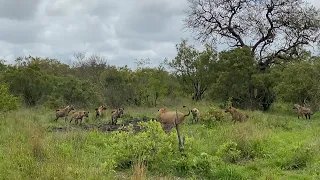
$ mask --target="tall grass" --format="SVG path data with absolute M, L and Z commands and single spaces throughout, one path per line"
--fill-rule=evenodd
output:
M 147 167 L 145 163 L 141 161 L 137 161 L 133 166 L 132 168 L 133 174 L 131 178 L 133 180 L 146 180 L 147 178 Z
M 23 109 L 13 112 L 0 114 L 0 179 L 319 179 L 320 145 L 319 135 L 320 123 L 317 116 L 313 116 L 311 120 L 297 119 L 294 113 L 277 113 L 247 112 L 250 117 L 248 122 L 232 124 L 230 115 L 215 107 L 213 112 L 218 114 L 221 120 L 217 122 L 213 114 L 202 118 L 199 123 L 191 124 L 191 116 L 187 118 L 181 128 L 182 135 L 186 137 L 185 142 L 185 150 L 182 155 L 178 150 L 177 134 L 173 129 L 169 135 L 163 132 L 159 123 L 155 121 L 140 124 L 147 129 L 140 133 L 128 132 L 118 132 L 106 133 L 95 130 L 82 130 L 79 125 L 65 124 L 64 120 L 53 121 L 55 113 L 42 109 Z M 146 116 L 152 117 L 158 108 L 126 108 L 127 116 L 138 117 Z M 102 124 L 108 122 L 110 117 L 106 116 L 98 121 L 91 117 L 84 124 Z M 206 104 L 196 104 L 203 115 L 213 109 Z M 52 127 L 68 127 L 66 131 L 51 132 Z M 171 107 L 174 111 L 176 107 Z

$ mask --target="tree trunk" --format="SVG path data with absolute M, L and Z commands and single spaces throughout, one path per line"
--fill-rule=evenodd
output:
M 193 100 L 198 101 L 202 100 L 203 95 L 207 88 L 208 87 L 204 87 L 204 88 L 199 85 L 199 83 L 194 83 L 194 94 L 192 98 Z
M 201 95 L 200 91 L 196 91 L 195 93 L 194 91 L 194 95 L 192 99 L 196 101 L 196 102 L 201 100 L 202 98 L 202 93 Z
M 157 91 L 155 94 L 154 105 L 155 108 L 157 105 L 157 101 L 159 97 L 159 93 Z
M 257 94 L 256 101 L 258 106 L 263 108 L 261 109 L 264 111 L 270 110 L 269 109 L 274 101 L 275 100 L 275 96 L 274 96 L 273 92 L 272 92 L 267 88 L 271 88 L 269 87 L 261 87 L 257 89 Z M 260 63 L 259 66 L 259 73 L 265 73 L 267 68 L 269 68 L 269 66 L 262 63 Z

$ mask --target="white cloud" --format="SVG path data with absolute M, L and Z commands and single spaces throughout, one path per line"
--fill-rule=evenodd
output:
M 157 64 L 165 58 L 173 59 L 176 53 L 175 44 L 180 43 L 181 38 L 187 38 L 193 43 L 191 34 L 182 29 L 184 15 L 183 10 L 188 7 L 187 0 L 160 0 L 156 1 L 144 0 L 119 0 L 117 1 L 107 0 L 24 0 L 0 0 L 0 22 L 2 25 L 0 28 L 0 59 L 4 59 L 12 63 L 16 57 L 32 55 L 33 56 L 56 58 L 63 62 L 67 63 L 71 60 L 74 53 L 79 52 L 83 52 L 87 54 L 98 54 L 106 57 L 110 64 L 120 65 L 127 65 L 134 68 L 134 59 L 150 58 L 153 64 Z M 318 7 L 320 7 L 320 3 L 316 0 L 308 0 Z M 199 48 L 199 42 L 195 45 Z M 220 49 L 225 46 L 219 46 Z

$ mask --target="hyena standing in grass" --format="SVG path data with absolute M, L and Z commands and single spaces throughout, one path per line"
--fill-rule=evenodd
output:
M 193 108 L 191 111 L 193 117 L 192 122 L 193 123 L 194 122 L 198 122 L 200 117 L 200 112 L 197 108 Z
M 74 105 L 69 105 L 64 108 L 62 109 L 57 109 L 56 112 L 56 117 L 55 121 L 57 122 L 58 119 L 64 117 L 65 119 L 65 123 L 67 119 L 67 117 L 68 115 L 71 110 L 74 110 Z
M 298 120 L 300 116 L 301 116 L 303 120 L 303 116 L 305 116 L 307 120 L 309 118 L 310 120 L 310 116 L 314 114 L 313 113 L 310 109 L 311 108 L 307 108 L 302 106 L 298 104 L 294 104 L 293 110 L 294 109 L 296 109 L 297 110 Z
M 124 113 L 124 108 L 117 108 L 119 109 L 115 109 L 111 111 L 111 123 L 112 125 L 116 125 L 117 123 L 117 119 L 120 118 L 121 118 L 121 117 Z
M 103 106 L 99 106 L 99 107 L 95 109 L 96 113 L 96 119 L 98 119 L 100 117 L 101 118 L 103 114 L 102 114 L 104 110 L 106 110 L 107 109 L 105 105 L 101 105 Z
M 228 112 L 232 115 L 232 119 L 234 122 L 235 123 L 237 122 L 235 121 L 243 122 L 247 121 L 249 117 L 248 115 L 240 112 L 235 109 L 234 107 L 230 106 L 225 110 L 226 114 Z
M 89 117 L 89 111 L 77 111 L 79 112 L 74 112 L 71 117 L 70 122 L 71 124 L 72 120 L 75 120 L 75 123 L 78 124 L 78 120 L 80 120 L 80 124 L 82 124 L 82 121 L 83 117 Z

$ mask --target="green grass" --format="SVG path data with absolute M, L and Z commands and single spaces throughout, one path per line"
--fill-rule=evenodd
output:
M 178 150 L 177 134 L 174 128 L 168 136 L 162 130 L 158 122 L 151 122 L 143 124 L 148 128 L 145 132 L 136 133 L 130 132 L 119 132 L 105 133 L 95 130 L 80 130 L 79 125 L 65 124 L 63 118 L 54 123 L 54 112 L 41 109 L 23 109 L 9 113 L 0 113 L 0 179 L 130 179 L 134 173 L 136 177 L 140 166 L 134 166 L 139 162 L 146 163 L 140 174 L 146 172 L 148 179 L 264 179 L 320 179 L 320 141 L 319 137 L 320 125 L 320 116 L 316 113 L 310 120 L 298 119 L 293 111 L 265 113 L 257 111 L 248 111 L 250 118 L 246 123 L 232 123 L 229 114 L 223 113 L 222 121 L 217 121 L 206 113 L 211 111 L 206 103 L 196 104 L 204 118 L 198 124 L 191 124 L 191 116 L 187 118 L 181 128 L 182 134 L 185 138 L 185 149 L 182 155 Z M 144 116 L 153 117 L 157 111 L 157 108 L 132 108 L 126 107 L 124 112 L 133 117 L 140 117 Z M 83 124 L 101 124 L 107 122 L 111 117 L 106 116 L 98 121 L 94 120 L 94 111 L 90 111 L 90 117 Z M 53 127 L 65 127 L 69 127 L 67 132 L 50 132 L 49 129 Z M 179 106 L 182 112 L 187 112 Z M 168 109 L 175 110 L 175 106 Z M 223 111 L 217 107 L 216 111 Z

